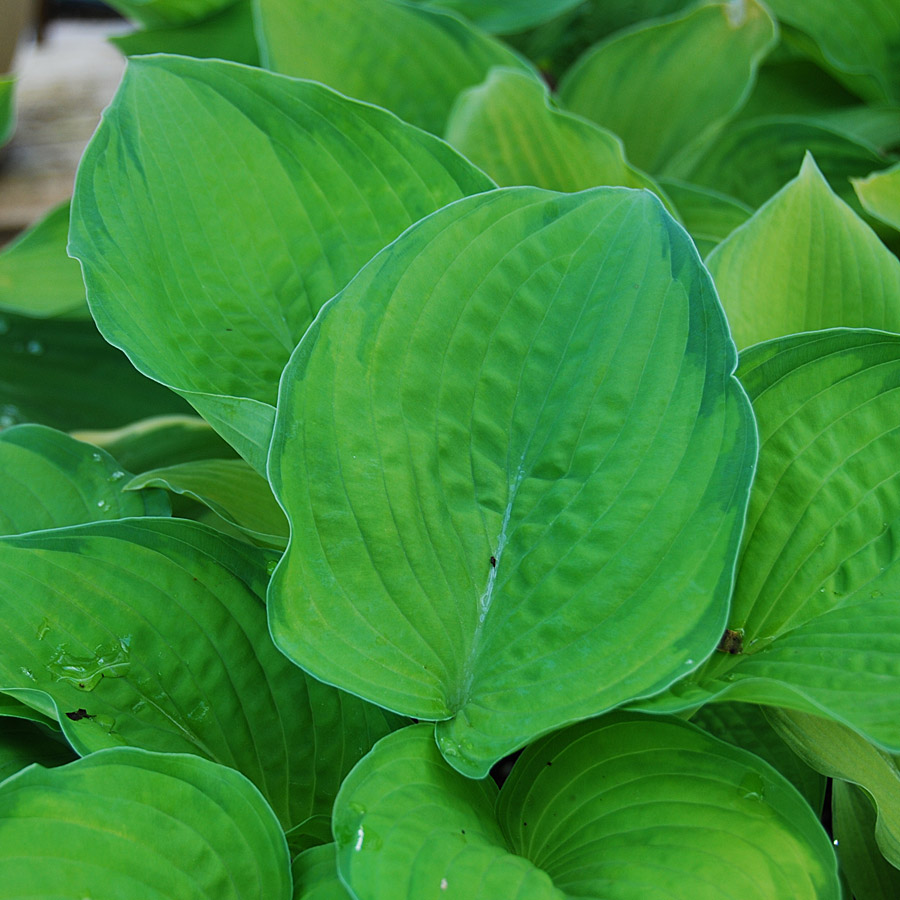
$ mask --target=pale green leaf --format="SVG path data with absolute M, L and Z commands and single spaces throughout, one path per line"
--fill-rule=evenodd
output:
M 0 471 L 4 472 L 0 485 L 0 534 L 6 535 L 131 516 L 165 516 L 171 512 L 165 493 L 159 490 L 123 491 L 129 476 L 114 458 L 101 449 L 75 439 L 61 432 L 38 425 L 21 425 L 0 431 Z
M 255 787 L 236 771 L 194 756 L 150 753 L 130 748 L 115 748 L 54 769 L 29 767 L 0 786 L 0 868 L 4 876 L 0 894 L 5 898 L 131 900 L 290 900 L 292 892 L 287 846 L 277 820 Z
M 859 785 L 873 798 L 877 808 L 877 824 L 873 816 L 874 836 L 884 856 L 896 866 L 900 867 L 900 770 L 897 758 L 878 749 L 854 731 L 834 721 L 788 709 L 769 709 L 767 715 L 772 724 L 802 758 L 824 775 Z
M 739 375 L 754 405 L 760 439 L 759 463 L 750 501 L 725 644 L 700 669 L 644 705 L 661 711 L 694 707 L 712 698 L 742 700 L 804 711 L 840 721 L 882 747 L 900 751 L 900 722 L 895 711 L 900 682 L 900 571 L 897 530 L 900 526 L 900 431 L 896 411 L 900 395 L 900 335 L 865 330 L 833 329 L 761 343 L 742 354 Z
M 91 310 L 106 338 L 125 350 L 138 369 L 181 392 L 257 469 L 263 469 L 280 371 L 321 305 L 345 284 L 367 260 L 414 221 L 460 196 L 488 189 L 492 183 L 446 144 L 401 122 L 384 111 L 348 100 L 320 85 L 228 63 L 158 55 L 131 61 L 115 98 L 81 163 L 75 191 L 70 249 L 83 263 Z
M 171 391 L 139 373 L 122 353 L 105 341 L 92 320 L 43 319 L 0 313 L 0 428 L 24 422 L 36 422 L 66 431 L 87 428 L 116 428 L 143 417 L 189 411 L 188 405 Z
M 69 201 L 49 213 L 0 252 L 0 312 L 11 312 L 26 316 L 43 317 L 64 315 L 70 317 L 84 318 L 88 316 L 81 273 L 77 262 L 69 258 L 66 253 L 69 223 Z
M 884 171 L 874 172 L 866 177 L 852 180 L 853 186 L 859 199 L 866 211 L 895 229 L 900 230 L 900 162 Z
M 706 256 L 711 250 L 751 216 L 753 211 L 750 207 L 740 201 L 714 190 L 674 179 L 660 179 L 660 184 L 676 208 L 687 230 L 693 239 L 701 256 Z
M 894 0 L 855 0 L 851 4 L 838 0 L 816 0 L 815 4 L 804 0 L 767 0 L 778 21 L 802 31 L 814 44 L 817 52 L 829 66 L 833 75 L 863 97 L 870 100 L 900 101 L 900 8 Z
M 893 900 L 900 895 L 900 871 L 884 859 L 874 842 L 875 812 L 871 801 L 861 789 L 851 783 L 835 780 L 833 784 L 832 805 L 832 824 L 839 864 L 856 900 Z
M 630 160 L 652 174 L 676 174 L 679 157 L 691 143 L 702 141 L 737 109 L 750 92 L 757 67 L 774 44 L 778 28 L 763 5 L 753 0 L 730 0 L 724 3 L 706 3 L 669 19 L 652 22 L 615 35 L 588 51 L 570 70 L 559 85 L 562 104 L 620 135 Z
M 740 348 L 783 335 L 838 326 L 861 327 L 900 331 L 900 261 L 886 248 L 872 230 L 831 190 L 811 156 L 807 154 L 799 174 L 758 211 L 749 222 L 718 246 L 706 260 L 729 320 L 734 340 Z
M 404 120 L 436 134 L 442 134 L 452 105 L 460 90 L 482 82 L 492 66 L 507 66 L 531 72 L 530 65 L 505 45 L 452 14 L 397 0 L 256 0 L 257 28 L 263 65 L 278 72 L 319 81 L 344 94 L 389 109 Z
M 734 748 L 680 721 L 658 717 L 612 715 L 551 734 L 524 750 L 498 796 L 492 781 L 473 782 L 452 771 L 439 756 L 426 726 L 413 726 L 386 737 L 348 776 L 336 800 L 334 822 L 340 874 L 358 900 L 492 900 L 499 897 L 521 900 L 574 900 L 579 897 L 612 900 L 837 900 L 840 896 L 835 857 L 827 836 L 806 802 L 783 777 L 753 754 Z
M 457 101 L 447 126 L 446 139 L 502 186 L 529 185 L 563 191 L 576 191 L 603 185 L 651 189 L 674 211 L 661 188 L 646 175 L 628 164 L 621 141 L 613 134 L 586 120 L 557 109 L 542 82 L 520 71 L 494 68 L 484 83 L 463 93 Z
M 457 202 L 421 221 L 371 262 L 324 310 L 301 342 L 284 374 L 269 465 L 270 482 L 291 523 L 291 542 L 269 589 L 271 631 L 282 650 L 317 677 L 399 712 L 436 721 L 442 751 L 459 770 L 482 777 L 493 762 L 546 731 L 663 688 L 711 651 L 721 633 L 755 451 L 755 432 L 746 398 L 732 375 L 735 354 L 711 282 L 687 236 L 650 193 L 613 187 L 562 195 L 532 188 L 506 188 Z
M 130 56 L 162 52 L 202 58 L 217 58 L 255 66 L 259 66 L 259 52 L 254 31 L 251 0 L 237 0 L 221 10 L 203 19 L 179 25 L 171 25 L 137 31 L 122 35 L 112 35 L 109 40 L 124 54 Z
M 193 498 L 208 507 L 223 520 L 236 527 L 256 543 L 283 550 L 287 545 L 288 526 L 283 512 L 276 502 L 268 483 L 245 461 L 238 459 L 204 459 L 145 471 L 124 485 L 125 490 L 139 490 L 149 487 L 161 488 Z
M 276 649 L 269 637 L 262 598 L 273 556 L 189 521 L 166 519 L 130 519 L 0 539 L 0 686 L 14 697 L 56 717 L 71 744 L 81 755 L 121 743 L 158 751 L 195 753 L 239 770 L 260 788 L 286 829 L 329 810 L 344 773 L 396 721 L 382 711 L 305 676 Z

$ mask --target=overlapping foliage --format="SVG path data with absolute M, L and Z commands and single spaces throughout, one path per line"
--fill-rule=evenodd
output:
M 900 149 L 900 13 L 874 0 L 842 5 L 777 2 L 497 2 L 123 0 L 120 7 L 144 27 L 117 42 L 134 59 L 80 166 L 73 199 L 0 255 L 0 341 L 3 347 L 0 536 L 0 856 L 9 872 L 0 897 L 125 896 L 389 900 L 431 898 L 891 898 L 900 886 L 900 554 L 900 277 L 896 149 Z

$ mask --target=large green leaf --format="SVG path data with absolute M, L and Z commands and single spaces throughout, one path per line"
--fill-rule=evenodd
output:
M 569 70 L 560 85 L 560 99 L 568 108 L 613 131 L 623 139 L 629 159 L 650 173 L 668 173 L 677 169 L 678 158 L 689 144 L 703 139 L 735 111 L 750 92 L 757 67 L 774 44 L 777 28 L 764 6 L 754 0 L 730 0 L 724 3 L 703 3 L 682 15 L 640 26 L 614 36 L 591 49 Z
M 206 459 L 149 470 L 128 482 L 124 487 L 129 490 L 141 490 L 148 487 L 162 488 L 194 499 L 208 507 L 224 521 L 236 527 L 257 543 L 283 550 L 287 544 L 288 528 L 284 514 L 273 496 L 267 481 L 243 460 L 233 459 Z
M 583 0 L 428 0 L 429 5 L 453 11 L 475 23 L 485 31 L 498 34 L 510 34 L 523 31 L 548 21 L 579 5 Z
M 0 535 L 12 534 L 130 516 L 165 516 L 171 512 L 165 493 L 159 490 L 123 491 L 129 474 L 106 452 L 55 430 L 38 425 L 21 425 L 0 431 L 0 468 L 4 478 L 0 481 Z
M 416 900 L 427 897 L 467 900 L 601 898 L 608 900 L 720 900 L 724 897 L 765 900 L 836 900 L 840 895 L 835 858 L 828 838 L 805 801 L 785 779 L 759 759 L 677 720 L 614 715 L 557 732 L 526 749 L 499 794 L 491 781 L 473 782 L 452 771 L 439 756 L 426 726 L 412 726 L 383 739 L 349 775 L 336 801 L 334 823 L 340 874 L 358 900 Z
M 508 187 L 458 202 L 421 221 L 377 257 L 321 313 L 285 369 L 270 459 L 270 480 L 291 524 L 291 543 L 270 587 L 271 631 L 282 650 L 316 676 L 400 712 L 436 721 L 440 745 L 455 768 L 483 776 L 494 761 L 550 729 L 662 689 L 709 653 L 721 633 L 755 451 L 755 432 L 746 398 L 733 377 L 734 351 L 712 285 L 688 237 L 650 193 L 606 187 L 571 195 Z
M 240 770 L 260 788 L 287 829 L 314 815 L 328 814 L 343 774 L 395 721 L 380 710 L 308 678 L 279 653 L 269 638 L 262 598 L 273 557 L 192 522 L 167 519 L 130 519 L 0 539 L 0 685 L 17 698 L 57 717 L 69 741 L 81 755 L 121 743 L 159 751 L 196 753 Z
M 884 171 L 874 172 L 863 178 L 853 180 L 853 187 L 866 211 L 897 230 L 900 230 L 900 162 Z
M 4 875 L 0 895 L 5 898 L 121 900 L 127 898 L 146 900 L 290 900 L 292 893 L 288 852 L 278 821 L 253 785 L 237 772 L 195 756 L 151 753 L 129 748 L 115 748 L 55 769 L 29 768 L 0 786 L 0 867 Z
M 109 5 L 124 15 L 139 22 L 148 27 L 159 27 L 186 23 L 201 20 L 229 6 L 235 0 L 109 0 Z
M 707 259 L 737 345 L 741 347 L 784 335 L 838 326 L 863 327 L 900 331 L 900 263 L 871 230 L 830 188 L 810 155 L 806 156 L 799 174 L 758 211 L 749 222 L 718 246 Z
M 832 826 L 841 870 L 846 878 L 856 900 L 892 900 L 900 895 L 900 871 L 885 860 L 874 843 L 875 812 L 871 802 L 864 792 L 854 784 L 836 780 L 833 782 L 832 805 Z
M 767 0 L 778 20 L 805 34 L 814 43 L 817 53 L 829 66 L 834 76 L 865 98 L 872 100 L 900 101 L 900 9 L 894 0 L 855 0 L 851 3 L 834 0 L 816 0 L 815 4 L 803 0 Z
M 336 848 L 334 844 L 327 844 L 308 849 L 296 857 L 292 866 L 292 873 L 294 881 L 294 900 L 354 900 L 338 877 L 336 861 Z
M 849 179 L 885 165 L 886 159 L 877 148 L 817 119 L 794 116 L 767 116 L 735 123 L 727 128 L 694 159 L 690 160 L 678 174 L 688 180 L 726 193 L 754 207 L 760 206 L 795 176 L 807 153 L 811 153 L 834 189 L 845 201 L 856 202 Z
M 234 64 L 161 55 L 132 60 L 114 100 L 82 161 L 75 189 L 70 250 L 82 260 L 92 312 L 106 338 L 126 351 L 138 369 L 181 392 L 260 472 L 264 470 L 279 376 L 292 350 L 322 305 L 373 255 L 417 219 L 459 197 L 490 188 L 491 181 L 442 142 L 403 123 L 382 110 L 348 100 L 321 86 Z
M 799 755 L 820 772 L 827 776 L 860 785 L 873 800 L 877 808 L 877 822 L 873 822 L 875 837 L 883 855 L 896 866 L 900 867 L 900 769 L 897 758 L 878 749 L 852 730 L 840 724 L 820 717 L 785 709 L 772 709 L 766 712 L 770 722 Z
M 66 253 L 69 223 L 69 201 L 53 210 L 4 249 L 0 255 L 0 312 L 11 312 L 27 316 L 41 317 L 62 315 L 80 317 L 88 315 L 80 269 L 76 261 L 69 258 Z
M 221 10 L 205 18 L 188 23 L 141 30 L 122 35 L 114 35 L 109 39 L 123 54 L 130 56 L 161 52 L 203 58 L 216 58 L 251 65 L 259 65 L 259 52 L 253 26 L 253 16 L 251 0 L 237 0 Z
M 446 139 L 502 186 L 531 185 L 561 191 L 574 191 L 604 185 L 651 189 L 668 202 L 662 190 L 646 175 L 628 164 L 621 142 L 615 135 L 588 121 L 555 108 L 543 83 L 520 71 L 494 68 L 484 83 L 463 93 L 455 105 L 447 126 Z
M 900 526 L 900 430 L 896 412 L 900 389 L 900 335 L 863 330 L 834 329 L 761 343 L 742 354 L 739 375 L 754 404 L 760 435 L 758 471 L 752 490 L 726 641 L 706 664 L 664 694 L 644 704 L 662 710 L 684 709 L 713 698 L 743 700 L 804 711 L 840 721 L 881 746 L 900 751 L 900 722 L 895 711 L 900 682 L 900 572 L 897 531 Z
M 395 0 L 256 0 L 257 21 L 263 64 L 276 71 L 319 81 L 345 94 L 389 109 L 406 121 L 436 134 L 442 133 L 453 101 L 462 89 L 482 82 L 492 66 L 505 66 L 530 71 L 530 65 L 508 47 L 458 17 L 442 11 Z
M 123 354 L 104 340 L 91 320 L 44 319 L 0 313 L 0 422 L 0 427 L 26 422 L 36 422 L 64 430 L 119 427 L 140 418 L 164 414 L 185 412 L 190 409 L 183 399 L 138 372 Z
M 55 739 L 33 722 L 19 717 L 0 719 L 0 782 L 33 763 L 49 766 L 61 765 L 76 759 L 75 755 L 69 746 L 60 740 Z M 4 890 L 0 888 L 0 896 Z

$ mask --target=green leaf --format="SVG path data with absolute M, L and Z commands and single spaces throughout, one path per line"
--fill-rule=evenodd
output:
M 735 354 L 712 285 L 689 239 L 650 193 L 604 187 L 577 194 L 556 194 L 531 188 L 505 188 L 460 201 L 424 219 L 378 256 L 321 313 L 285 369 L 270 457 L 270 482 L 291 523 L 291 542 L 269 588 L 270 625 L 279 647 L 315 676 L 406 715 L 435 720 L 442 750 L 459 771 L 482 777 L 493 762 L 548 730 L 664 688 L 712 650 L 721 633 L 755 451 L 755 432 L 746 398 L 731 374 Z
M 455 105 L 447 126 L 446 139 L 502 186 L 531 185 L 561 191 L 575 191 L 602 185 L 649 188 L 667 202 L 663 190 L 643 173 L 628 164 L 621 142 L 615 135 L 579 117 L 556 109 L 543 83 L 520 71 L 495 68 L 484 83 L 463 93 Z
M 380 737 L 396 723 L 392 716 L 307 677 L 276 650 L 269 637 L 262 597 L 273 556 L 186 520 L 130 519 L 0 539 L 0 685 L 15 697 L 57 717 L 69 741 L 81 755 L 121 743 L 166 752 L 192 752 L 240 770 L 261 789 L 286 829 L 316 814 L 328 814 L 344 772 Z
M 106 750 L 56 769 L 29 768 L 0 786 L 0 817 L 4 823 L 0 854 L 0 869 L 4 870 L 3 896 L 51 899 L 58 897 L 117 900 L 121 898 L 207 900 L 290 900 L 292 893 L 287 847 L 277 820 L 257 790 L 238 772 L 191 755 L 155 754 L 128 748 Z
M 38 724 L 51 731 L 60 732 L 59 723 L 53 718 L 46 716 L 12 696 L 7 694 L 0 694 L 0 716 L 26 720 Z
M 832 824 L 840 866 L 857 900 L 892 900 L 900 895 L 900 871 L 885 860 L 874 842 L 875 813 L 872 803 L 863 791 L 855 785 L 835 779 L 833 783 L 832 806 Z
M 430 6 L 442 8 L 456 13 L 466 18 L 487 32 L 497 34 L 513 34 L 545 23 L 578 6 L 581 0 L 430 0 Z
M 34 762 L 49 767 L 64 764 L 75 759 L 74 753 L 66 744 L 49 736 L 47 732 L 33 722 L 20 717 L 0 719 L 0 782 Z
M 0 75 L 0 146 L 6 143 L 14 132 L 16 118 L 15 101 L 15 92 L 16 78 L 11 75 Z
M 118 460 L 125 470 L 140 473 L 156 468 L 201 460 L 225 458 L 234 455 L 233 449 L 201 418 L 194 416 L 163 416 L 137 421 L 121 429 L 105 431 L 87 431 L 77 432 L 72 436 L 104 449 Z
M 336 848 L 334 844 L 327 844 L 309 849 L 298 855 L 293 862 L 292 871 L 294 882 L 294 900 L 354 900 L 338 877 L 336 862 Z
M 505 45 L 459 18 L 439 10 L 395 0 L 258 0 L 255 5 L 263 65 L 278 72 L 319 81 L 344 94 L 389 109 L 404 120 L 436 134 L 442 133 L 453 102 L 462 89 L 482 82 L 493 66 L 507 66 L 531 72 L 530 64 Z
M 128 476 L 115 459 L 101 449 L 40 425 L 22 425 L 0 431 L 0 469 L 4 476 L 0 483 L 0 534 L 6 535 L 131 516 L 164 516 L 170 513 L 168 499 L 162 491 L 123 491 Z
M 148 27 L 158 27 L 188 23 L 203 19 L 229 6 L 235 0 L 110 0 L 109 5 L 125 16 L 139 22 Z
M 754 405 L 760 436 L 759 462 L 750 501 L 729 621 L 730 641 L 703 666 L 664 694 L 641 705 L 665 712 L 694 707 L 710 699 L 740 700 L 804 711 L 840 721 L 875 743 L 894 750 L 900 749 L 900 724 L 895 713 L 900 682 L 900 567 L 897 563 L 897 530 L 900 525 L 900 477 L 896 463 L 900 450 L 896 411 L 900 386 L 900 335 L 861 330 L 835 329 L 761 343 L 742 354 L 739 375 Z
M 221 10 L 205 18 L 188 23 L 141 30 L 122 35 L 113 35 L 109 39 L 123 54 L 130 56 L 161 52 L 201 58 L 216 58 L 256 66 L 260 64 L 258 47 L 254 31 L 251 0 L 237 0 Z
M 873 823 L 875 838 L 884 856 L 896 866 L 900 866 L 900 771 L 897 758 L 881 751 L 848 727 L 821 717 L 786 709 L 772 709 L 767 711 L 768 718 L 777 731 L 808 764 L 829 777 L 858 784 L 872 797 L 877 807 L 877 823 Z
M 0 312 L 11 312 L 26 316 L 43 317 L 62 315 L 81 318 L 88 316 L 83 282 L 78 264 L 66 255 L 69 223 L 69 205 L 68 201 L 53 210 L 37 223 L 4 248 L 0 256 Z
M 124 355 L 106 342 L 92 320 L 43 319 L 0 313 L 0 416 L 0 427 L 26 422 L 37 422 L 66 431 L 87 428 L 115 428 L 142 417 L 187 411 L 189 407 L 180 397 L 136 371 Z
M 545 900 L 584 897 L 624 900 L 664 897 L 674 900 L 719 900 L 724 896 L 764 900 L 823 900 L 841 897 L 835 858 L 827 836 L 804 800 L 782 776 L 761 760 L 675 719 L 613 715 L 552 734 L 526 749 L 498 795 L 492 781 L 474 782 L 452 771 L 440 757 L 426 726 L 413 726 L 386 737 L 348 776 L 336 800 L 334 822 L 340 874 L 358 900 L 438 898 Z
M 734 123 L 727 128 L 678 174 L 689 181 L 715 189 L 740 200 L 754 208 L 760 206 L 795 176 L 807 153 L 812 154 L 833 188 L 845 202 L 856 203 L 849 179 L 885 165 L 886 159 L 876 148 L 816 119 L 793 116 L 770 116 Z
M 386 112 L 348 100 L 322 86 L 224 62 L 159 55 L 132 60 L 114 100 L 82 161 L 74 193 L 71 250 L 83 263 L 91 310 L 107 340 L 122 347 L 140 370 L 182 393 L 259 471 L 264 471 L 279 376 L 292 350 L 322 305 L 373 255 L 417 219 L 455 199 L 490 188 L 491 181 L 441 141 L 403 124 Z
M 749 222 L 718 246 L 706 260 L 723 304 L 737 345 L 743 347 L 783 335 L 838 326 L 863 327 L 900 331 L 900 263 L 861 219 L 833 193 L 810 155 L 806 156 L 799 174 L 758 211 Z
M 817 815 L 822 813 L 825 796 L 826 779 L 796 754 L 775 731 L 766 716 L 764 708 L 748 703 L 723 703 L 708 703 L 691 716 L 691 722 L 719 739 L 753 753 L 766 761 L 790 781 L 805 798 Z
M 678 158 L 692 142 L 699 142 L 717 129 L 738 108 L 750 92 L 757 67 L 775 43 L 777 28 L 764 6 L 754 0 L 731 0 L 725 3 L 705 3 L 672 18 L 646 24 L 613 36 L 585 53 L 560 83 L 560 97 L 565 106 L 621 136 L 630 160 L 650 173 L 677 174 Z
M 660 184 L 677 209 L 687 230 L 693 239 L 701 256 L 705 257 L 711 250 L 752 215 L 752 209 L 740 201 L 714 190 L 674 179 L 661 179 Z
M 832 74 L 859 95 L 869 100 L 900 101 L 900 8 L 891 0 L 854 0 L 853 4 L 837 0 L 819 0 L 815 4 L 802 0 L 769 0 L 769 5 L 779 21 L 804 33 L 814 43 L 816 52 L 829 67 Z
M 287 545 L 288 526 L 283 512 L 275 500 L 267 481 L 242 459 L 204 459 L 147 471 L 131 480 L 124 486 L 126 490 L 139 490 L 149 487 L 161 488 L 193 498 L 208 507 L 226 522 L 237 527 L 256 543 L 283 550 Z
M 886 170 L 869 174 L 867 178 L 853 179 L 852 181 L 855 192 L 866 211 L 895 229 L 900 230 L 900 162 Z

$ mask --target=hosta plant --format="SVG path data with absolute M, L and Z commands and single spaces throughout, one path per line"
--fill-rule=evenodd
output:
M 410 898 L 889 898 L 900 884 L 900 568 L 897 533 L 900 522 L 900 286 L 893 146 L 899 142 L 890 17 L 856 34 L 868 47 L 865 68 L 823 19 L 792 3 L 414 4 L 391 0 L 219 3 L 158 0 L 127 7 L 147 27 L 122 45 L 186 52 L 135 57 L 80 166 L 73 199 L 0 255 L 0 339 L 12 364 L 2 387 L 0 550 L 0 897 Z M 194 58 L 208 36 L 233 51 L 231 60 Z M 739 164 L 735 145 L 761 148 Z M 405 59 L 403 79 L 384 58 Z

